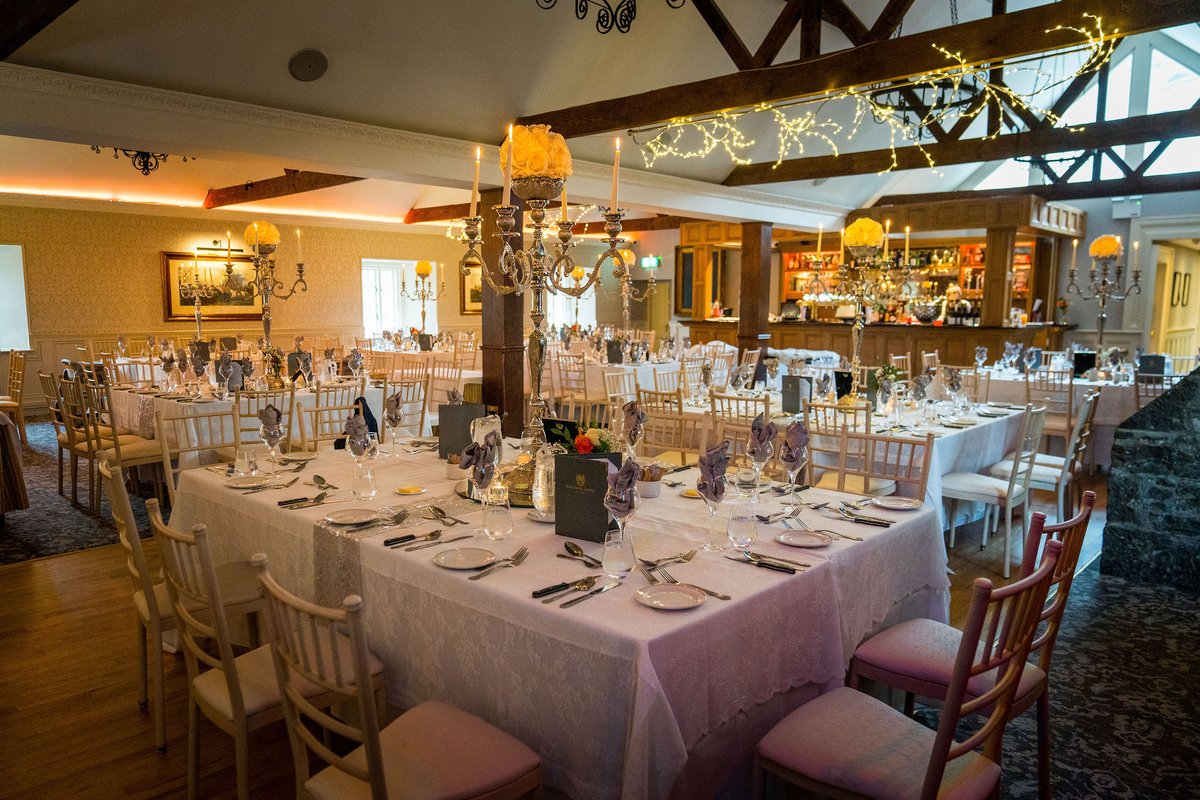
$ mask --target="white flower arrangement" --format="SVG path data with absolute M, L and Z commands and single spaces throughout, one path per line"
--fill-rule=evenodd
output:
M 516 125 L 513 129 L 511 142 L 506 140 L 500 149 L 500 166 L 503 171 L 508 163 L 510 147 L 513 153 L 512 178 L 545 177 L 564 180 L 573 174 L 572 159 L 564 138 L 559 134 L 551 132 L 548 125 Z
M 1089 255 L 1093 258 L 1099 259 L 1110 258 L 1118 258 L 1122 255 L 1123 250 L 1120 238 L 1114 235 L 1109 234 L 1100 236 L 1093 240 L 1089 247 Z
M 244 232 L 245 242 L 252 247 L 256 244 L 266 246 L 277 246 L 281 240 L 280 232 L 275 225 L 264 221 L 260 221 L 247 226 Z
M 857 247 L 881 247 L 884 239 L 884 227 L 874 220 L 865 217 L 857 220 L 845 229 L 843 240 L 844 246 L 848 248 Z

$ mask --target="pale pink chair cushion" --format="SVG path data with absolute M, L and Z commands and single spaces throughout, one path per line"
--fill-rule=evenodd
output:
M 762 757 L 791 770 L 829 785 L 881 800 L 919 800 L 925 771 L 934 744 L 935 732 L 866 694 L 844 687 L 825 694 L 797 709 L 771 730 L 757 746 Z M 974 751 L 948 763 L 938 797 L 965 800 L 988 798 L 1000 780 L 1000 766 Z
M 943 623 L 927 619 L 914 619 L 895 625 L 870 638 L 856 649 L 854 656 L 856 661 L 898 675 L 910 677 L 931 684 L 946 686 L 950 680 L 961 639 L 961 631 Z M 1047 676 L 1040 668 L 1028 663 L 1024 667 L 1015 697 L 1020 700 L 1045 682 Z M 967 692 L 972 697 L 977 697 L 994 687 L 997 675 L 996 669 L 972 677 L 967 683 Z
M 250 716 L 282 703 L 270 645 L 263 645 L 236 658 L 237 672 L 246 715 Z M 232 719 L 232 706 L 224 674 L 221 670 L 213 669 L 200 674 L 192 683 L 198 699 L 226 718 Z M 338 659 L 344 674 L 352 673 L 354 656 L 348 637 L 339 635 L 337 639 Z M 313 697 L 323 694 L 327 690 L 293 674 L 292 678 L 298 691 L 305 697 Z M 382 674 L 384 665 L 373 655 L 368 652 L 368 664 L 372 677 Z M 326 674 L 332 674 L 333 655 L 325 649 L 322 653 Z M 353 685 L 352 674 L 347 682 Z M 310 646 L 307 652 L 315 652 Z
M 402 797 L 406 800 L 448 800 L 477 797 L 515 781 L 539 766 L 538 755 L 521 742 L 469 713 L 436 701 L 429 701 L 411 709 L 380 731 L 380 742 L 389 797 Z M 305 782 L 305 788 L 313 800 L 370 800 L 370 785 L 334 767 L 328 767 Z M 361 747 L 347 756 L 347 762 L 366 770 L 366 751 Z

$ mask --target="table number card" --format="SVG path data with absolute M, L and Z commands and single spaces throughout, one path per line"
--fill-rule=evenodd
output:
M 606 340 L 607 356 L 609 364 L 619 364 L 623 363 L 622 343 L 618 340 Z
M 812 383 L 808 378 L 790 375 L 783 375 L 782 380 L 782 409 L 784 413 L 795 414 L 801 413 L 803 400 L 807 399 L 811 402 L 813 388 Z
M 428 352 L 432 350 L 432 344 L 433 340 L 431 334 L 420 333 L 422 334 L 418 334 L 418 345 L 421 352 Z
M 838 399 L 850 393 L 853 384 L 852 379 L 852 373 L 848 370 L 834 370 L 834 379 L 836 395 Z M 861 387 L 865 391 L 867 387 Z
M 1075 376 L 1080 379 L 1086 373 L 1096 367 L 1097 363 L 1097 354 L 1093 351 L 1075 351 L 1073 355 L 1073 364 Z
M 607 487 L 608 463 L 620 466 L 620 453 L 585 454 L 560 454 L 555 457 L 555 531 L 557 535 L 599 543 L 604 541 L 605 533 L 610 527 L 609 514 L 603 503 Z
M 481 404 L 448 404 L 439 406 L 439 455 L 444 460 L 452 453 L 461 453 L 471 442 L 470 426 L 472 421 L 486 415 L 485 407 Z

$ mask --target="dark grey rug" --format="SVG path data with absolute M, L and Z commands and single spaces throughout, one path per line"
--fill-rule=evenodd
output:
M 1053 794 L 1056 800 L 1171 800 L 1197 797 L 1196 776 L 1200 774 L 1200 714 L 1195 693 L 1200 680 L 1200 597 L 1166 586 L 1133 583 L 1113 576 L 1101 576 L 1095 563 L 1075 580 L 1056 648 L 1051 678 L 1052 761 Z M 1003 798 L 1037 799 L 1035 711 L 1031 709 L 1009 725 L 1005 735 Z M 917 713 L 922 721 L 936 727 L 936 712 L 924 708 Z
M 53 427 L 47 420 L 26 423 L 30 447 L 22 449 L 24 475 L 30 508 L 5 514 L 5 527 L 0 530 L 0 564 L 12 563 L 104 545 L 116 543 L 118 538 L 106 495 L 102 498 L 101 517 L 92 516 L 87 510 L 87 464 L 81 460 L 79 467 L 79 507 L 70 502 L 69 458 L 64 468 L 66 498 L 57 493 L 56 441 Z M 149 526 L 142 500 L 131 496 L 131 504 L 143 535 L 148 534 Z

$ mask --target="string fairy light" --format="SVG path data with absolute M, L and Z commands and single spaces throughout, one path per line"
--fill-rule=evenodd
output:
M 891 163 L 880 175 L 898 168 L 897 142 L 911 142 L 934 170 L 934 157 L 921 144 L 922 135 L 932 125 L 972 121 L 991 107 L 1003 112 L 1006 106 L 1024 114 L 1035 114 L 1051 126 L 1060 123 L 1059 115 L 1038 105 L 1036 98 L 1078 77 L 1095 71 L 1111 59 L 1119 38 L 1117 29 L 1105 31 L 1100 15 L 1083 14 L 1092 21 L 1089 28 L 1060 25 L 1044 32 L 1073 31 L 1086 38 L 1086 43 L 1048 53 L 1055 60 L 1080 51 L 1085 54 L 1082 64 L 1070 74 L 1057 78 L 1038 67 L 1025 66 L 1035 61 L 1042 62 L 1048 54 L 1005 62 L 1008 76 L 1019 74 L 1029 78 L 1030 89 L 1020 92 L 1003 81 L 992 81 L 990 75 L 997 64 L 971 65 L 962 54 L 933 44 L 952 65 L 900 82 L 853 87 L 816 96 L 773 103 L 761 103 L 743 110 L 724 111 L 705 116 L 676 118 L 660 126 L 630 130 L 629 134 L 640 149 L 647 169 L 663 158 L 697 159 L 721 152 L 735 165 L 753 164 L 749 151 L 757 144 L 738 126 L 755 115 L 769 114 L 776 134 L 776 168 L 786 160 L 804 156 L 809 143 L 817 142 L 828 147 L 834 156 L 840 155 L 839 140 L 843 144 L 853 139 L 868 120 L 888 128 Z M 897 91 L 932 89 L 932 101 L 926 108 L 898 107 L 876 96 Z M 827 105 L 852 103 L 855 109 L 850 124 L 839 124 L 826 113 Z M 1002 135 L 998 127 L 981 137 L 986 140 Z

